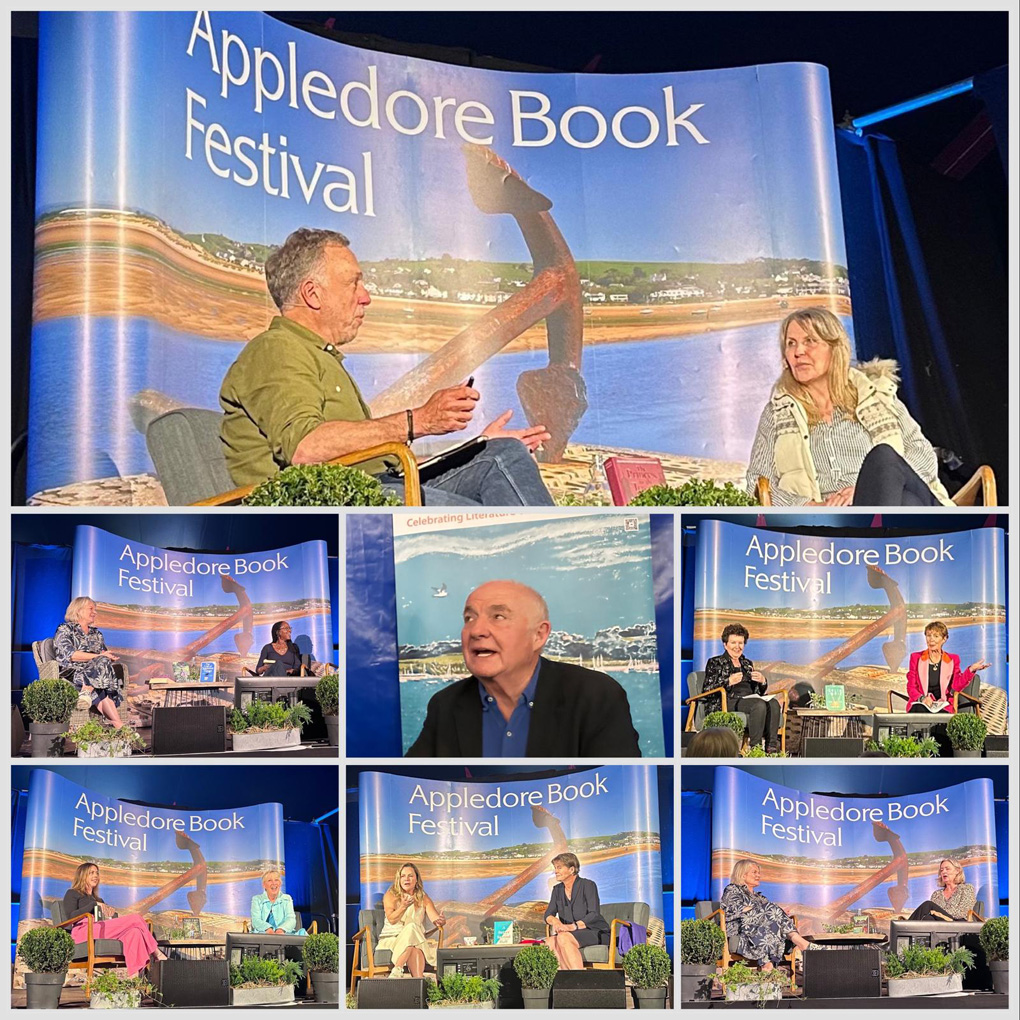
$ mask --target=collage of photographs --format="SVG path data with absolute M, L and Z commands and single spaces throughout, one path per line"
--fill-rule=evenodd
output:
M 1016 882 L 1018 752 L 1009 742 L 1010 649 L 1017 641 L 1016 333 L 1017 179 L 1006 161 L 1017 93 L 1007 60 L 1017 16 L 995 6 L 981 12 L 628 13 L 507 13 L 15 11 L 11 14 L 12 274 L 10 541 L 10 1009 L 606 1009 L 1009 1010 L 1010 887 Z

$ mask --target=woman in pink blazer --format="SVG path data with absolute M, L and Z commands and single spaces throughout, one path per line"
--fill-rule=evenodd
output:
M 928 624 L 924 631 L 927 650 L 910 654 L 907 678 L 907 711 L 923 712 L 929 710 L 925 707 L 944 700 L 948 703 L 942 711 L 953 714 L 953 694 L 967 687 L 979 671 L 988 667 L 990 663 L 980 659 L 961 672 L 959 657 L 941 650 L 948 637 L 948 628 L 939 620 Z

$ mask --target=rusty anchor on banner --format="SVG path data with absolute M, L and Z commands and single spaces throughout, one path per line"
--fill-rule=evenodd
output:
M 862 628 L 859 632 L 822 657 L 816 660 L 807 667 L 808 675 L 811 679 L 819 679 L 829 673 L 837 664 L 888 628 L 893 628 L 893 637 L 881 647 L 888 666 L 891 671 L 898 669 L 906 654 L 906 606 L 898 585 L 886 572 L 875 566 L 867 565 L 868 584 L 874 589 L 883 589 L 891 607 L 878 619 Z
M 188 849 L 192 860 L 192 867 L 158 889 L 155 893 L 124 908 L 125 913 L 133 913 L 144 914 L 179 889 L 194 881 L 195 889 L 187 893 L 187 899 L 193 915 L 198 917 L 207 902 L 208 866 L 198 844 L 184 832 L 177 831 L 176 836 L 177 849 Z
M 460 331 L 443 346 L 371 401 L 373 415 L 379 417 L 422 403 L 437 389 L 458 385 L 488 359 L 531 326 L 545 318 L 549 359 L 547 367 L 522 372 L 516 389 L 529 424 L 544 424 L 551 435 L 538 458 L 551 463 L 561 460 L 568 440 L 588 407 L 586 385 L 580 371 L 583 342 L 583 315 L 579 272 L 565 240 L 549 212 L 553 203 L 528 185 L 512 167 L 487 147 L 465 145 L 468 188 L 478 209 L 485 214 L 510 214 L 515 218 L 529 250 L 534 267 L 532 280 L 521 290 Z
M 568 844 L 559 819 L 543 806 L 532 805 L 532 821 L 536 827 L 548 829 L 552 837 L 552 845 L 545 855 L 531 864 L 518 875 L 479 902 L 478 906 L 482 909 L 480 920 L 484 921 L 496 914 L 510 896 L 525 886 L 548 867 L 555 856 L 568 850 Z M 444 928 L 444 944 L 450 945 L 470 932 L 467 917 L 462 914 L 448 918 Z
M 828 922 L 832 923 L 845 909 L 892 876 L 896 875 L 896 885 L 887 890 L 890 902 L 895 912 L 900 913 L 909 897 L 909 859 L 898 834 L 894 832 L 884 823 L 875 821 L 873 825 L 873 835 L 877 842 L 889 844 L 892 855 L 891 861 L 829 906 Z

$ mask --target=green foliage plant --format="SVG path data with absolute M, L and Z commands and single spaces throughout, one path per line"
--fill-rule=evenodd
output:
M 933 737 L 925 737 L 922 741 L 912 735 L 906 737 L 890 734 L 886 739 L 879 742 L 870 739 L 867 745 L 868 750 L 882 750 L 891 757 L 905 757 L 914 758 L 935 757 L 939 756 L 939 745 Z
M 500 986 L 499 980 L 495 978 L 484 979 L 477 975 L 469 976 L 456 973 L 446 975 L 434 983 L 429 984 L 427 992 L 429 1003 L 469 1003 L 493 1001 L 498 997 Z
M 324 716 L 338 715 L 339 695 L 339 679 L 337 674 L 329 674 L 322 677 L 315 686 L 315 695 Z
M 302 953 L 307 971 L 339 973 L 339 940 L 337 935 L 330 932 L 320 932 L 306 937 L 302 944 Z
M 736 734 L 738 741 L 742 741 L 746 725 L 742 717 L 736 713 L 715 711 L 708 714 L 703 720 L 702 729 L 717 727 L 728 727 Z
M 379 480 L 359 469 L 340 465 L 319 464 L 315 465 L 292 465 L 258 485 L 241 503 L 247 506 L 400 506 L 401 502 L 394 494 L 384 489 Z
M 886 972 L 888 977 L 892 979 L 960 974 L 974 966 L 974 953 L 963 947 L 951 952 L 938 948 L 929 948 L 915 943 L 899 954 L 889 953 L 886 957 Z
M 757 500 L 728 481 L 722 486 L 716 486 L 714 479 L 706 480 L 691 479 L 679 487 L 668 485 L 656 485 L 644 490 L 633 498 L 628 505 L 633 506 L 753 506 L 758 505 Z
M 988 729 L 987 724 L 974 713 L 962 713 L 958 712 L 952 716 L 947 725 L 947 736 L 954 750 L 979 750 L 983 748 Z
M 133 978 L 119 977 L 114 970 L 104 969 L 98 971 L 94 974 L 90 989 L 91 995 L 97 995 L 112 1001 L 117 995 L 122 994 L 138 993 L 143 996 L 151 996 L 153 992 L 153 986 L 142 974 Z
M 526 946 L 514 957 L 513 966 L 523 988 L 541 990 L 551 988 L 559 966 L 555 953 L 544 944 Z
M 31 683 L 25 688 L 22 698 L 22 707 L 33 722 L 44 724 L 58 723 L 67 725 L 80 695 L 74 685 L 64 679 L 39 679 Z
M 725 942 L 725 937 L 720 926 L 712 920 L 704 919 L 689 919 L 681 922 L 680 943 L 680 960 L 682 965 L 713 965 L 721 958 Z
M 789 756 L 783 751 L 767 752 L 761 744 L 757 745 L 749 746 L 741 752 L 741 756 L 749 758 L 785 758 Z
M 262 957 L 253 956 L 243 958 L 238 965 L 230 965 L 230 987 L 269 987 L 295 984 L 304 974 L 302 965 L 293 960 L 286 960 L 281 962 L 274 957 Z
M 107 726 L 95 719 L 91 719 L 75 730 L 70 730 L 60 735 L 64 738 L 72 740 L 78 748 L 84 751 L 97 746 L 109 752 L 116 746 L 125 746 L 141 750 L 145 748 L 145 741 L 131 726 L 126 724 L 118 728 Z
M 22 935 L 18 943 L 18 953 L 24 961 L 27 968 L 34 973 L 60 973 L 66 971 L 75 951 L 75 943 L 70 933 L 66 929 L 46 926 L 31 929 Z
M 356 995 L 349 992 L 347 992 L 345 998 L 345 1008 L 349 1010 L 357 1009 L 357 999 Z
M 718 979 L 724 990 L 731 987 L 735 988 L 745 985 L 756 985 L 758 989 L 758 998 L 757 1005 L 763 1008 L 769 997 L 769 986 L 785 987 L 790 984 L 790 977 L 786 972 L 777 967 L 767 971 L 751 967 L 742 961 L 737 961 L 721 972 Z
M 996 917 L 985 921 L 979 935 L 980 943 L 989 961 L 1004 961 L 1009 959 L 1009 917 Z
M 660 988 L 666 985 L 672 969 L 670 956 L 665 949 L 646 943 L 635 945 L 622 957 L 623 971 L 634 986 L 644 989 Z
M 308 706 L 299 702 L 291 706 L 276 702 L 268 702 L 253 700 L 242 709 L 232 709 L 230 720 L 230 730 L 235 733 L 249 733 L 274 731 L 301 727 L 310 721 L 311 713 Z

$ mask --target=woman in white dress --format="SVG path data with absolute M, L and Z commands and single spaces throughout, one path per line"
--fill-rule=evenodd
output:
M 433 901 L 424 890 L 420 872 L 414 863 L 405 863 L 399 868 L 392 886 L 384 893 L 383 902 L 386 922 L 379 935 L 376 951 L 390 950 L 393 967 L 388 977 L 401 979 L 406 971 L 413 977 L 419 978 L 424 975 L 426 965 L 436 968 L 437 944 L 426 937 L 426 922 L 430 922 L 433 928 L 444 926 L 446 919 L 437 909 Z

